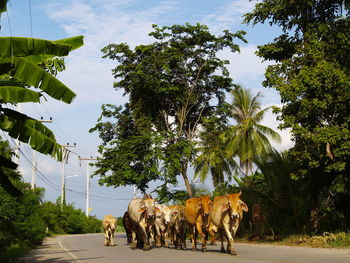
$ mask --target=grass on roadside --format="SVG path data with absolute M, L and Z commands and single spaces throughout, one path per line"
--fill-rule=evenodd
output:
M 16 262 L 15 260 L 20 257 L 24 255 L 29 251 L 32 249 L 32 248 L 25 244 L 14 244 L 4 250 L 1 250 L 0 253 L 0 258 L 2 263 L 12 262 Z
M 314 236 L 304 235 L 292 235 L 286 238 L 279 242 L 280 244 L 287 245 L 297 245 L 314 247 L 333 248 L 350 248 L 350 233 L 341 232 L 337 233 L 332 233 L 326 232 L 321 235 Z
M 244 237 L 237 240 L 239 242 L 249 243 L 268 244 L 280 245 L 299 246 L 313 247 L 328 248 L 350 248 L 350 233 L 341 232 L 335 233 L 326 232 L 321 235 L 314 235 L 312 236 L 304 234 L 305 235 L 291 235 L 284 237 L 275 237 L 269 236 L 262 239 L 258 238 L 253 241 L 248 239 L 248 237 Z

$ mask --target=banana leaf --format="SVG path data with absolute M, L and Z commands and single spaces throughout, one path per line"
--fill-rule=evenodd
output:
M 9 0 L 0 0 L 0 15 L 2 12 L 6 12 L 7 10 L 6 6 L 8 1 Z
M 28 61 L 23 58 L 14 58 L 12 59 L 0 59 L 0 75 L 7 74 L 11 76 L 15 79 L 20 81 L 24 84 L 29 86 L 33 86 L 40 89 L 45 92 L 50 96 L 58 100 L 61 100 L 67 103 L 71 103 L 75 97 L 77 95 L 61 82 L 53 76 L 44 70 L 40 67 Z
M 51 41 L 58 44 L 63 44 L 71 46 L 71 50 L 74 50 L 81 47 L 84 43 L 83 41 L 84 37 L 82 35 L 78 36 L 62 39 L 54 41 Z
M 73 37 L 59 40 L 53 41 L 51 43 L 68 45 L 71 47 L 71 51 L 76 49 L 80 47 L 84 44 L 83 40 L 83 36 L 75 36 L 77 37 Z M 36 55 L 26 56 L 25 59 L 35 64 L 40 64 L 46 61 L 55 57 L 55 55 L 45 54 L 38 54 Z
M 0 186 L 2 186 L 5 191 L 12 196 L 17 197 L 23 197 L 23 193 L 16 187 L 14 186 L 8 177 L 3 171 L 0 167 Z M 1 161 L 2 161 L 2 157 L 0 160 Z
M 16 86 L 1 86 L 0 84 L 0 103 L 14 103 L 35 102 L 40 102 L 40 100 L 41 94 L 24 87 Z
M 12 137 L 21 141 L 22 142 L 30 144 L 31 148 L 43 154 L 50 155 L 59 161 L 63 160 L 62 159 L 62 151 L 61 146 L 57 143 L 53 132 L 40 122 L 25 115 L 16 111 L 9 109 L 5 108 L 1 108 L 0 111 L 0 128 L 8 133 Z
M 43 55 L 45 54 L 57 56 L 67 56 L 72 47 L 67 44 L 57 43 L 47 40 L 31 38 L 19 37 L 0 37 L 0 58 L 20 57 L 24 57 L 34 55 Z

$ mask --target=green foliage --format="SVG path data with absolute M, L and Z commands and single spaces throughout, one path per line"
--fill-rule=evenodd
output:
M 40 204 L 43 193 L 43 189 L 38 189 L 34 192 L 31 190 L 29 185 L 24 183 L 19 180 L 11 179 L 15 186 L 23 192 L 23 197 L 21 198 L 11 196 L 0 186 L 0 190 L 1 201 L 0 206 L 0 250 L 13 244 L 20 243 L 25 243 L 29 245 L 39 245 L 41 241 L 46 235 L 44 222 L 40 216 Z M 16 172 L 12 170 L 8 170 L 9 177 L 15 178 L 11 174 Z
M 266 0 L 256 5 L 255 9 L 246 16 L 246 22 L 260 23 L 269 20 L 271 24 L 280 25 L 285 32 L 271 43 L 259 47 L 258 55 L 266 60 L 274 60 L 276 64 L 268 66 L 265 75 L 264 87 L 275 88 L 280 94 L 283 105 L 281 109 L 275 108 L 275 112 L 280 113 L 279 118 L 282 122 L 280 128 L 290 128 L 295 145 L 291 150 L 291 157 L 296 167 L 293 178 L 298 179 L 303 187 L 303 199 L 309 204 L 306 209 L 305 214 L 310 216 L 314 230 L 318 231 L 323 228 L 329 229 L 336 226 L 331 222 L 343 222 L 350 219 L 344 208 L 338 209 L 332 209 L 332 196 L 343 196 L 348 201 L 350 185 L 350 109 L 350 32 L 349 1 L 345 0 L 333 1 L 328 0 L 288 1 Z M 340 228 L 345 229 L 345 225 L 337 224 Z
M 54 134 L 38 121 L 7 107 L 17 103 L 27 102 L 34 103 L 40 102 L 40 98 L 46 94 L 55 99 L 70 103 L 76 95 L 67 87 L 52 75 L 47 72 L 56 73 L 63 68 L 62 62 L 55 57 L 66 56 L 72 50 L 83 45 L 83 36 L 76 37 L 54 41 L 30 38 L 18 37 L 0 37 L 0 129 L 7 132 L 12 137 L 30 145 L 35 150 L 41 153 L 50 155 L 60 161 L 62 158 L 61 146 L 57 143 Z M 9 159 L 5 160 L 4 156 L 0 156 L 2 161 L 0 165 L 0 185 L 11 194 L 18 196 L 23 195 L 13 185 L 2 168 L 9 168 L 14 165 Z M 3 0 L 0 3 L 0 13 L 5 12 L 6 10 L 7 1 Z M 39 89 L 38 91 L 29 88 Z
M 232 109 L 232 115 L 237 124 L 232 126 L 228 129 L 225 132 L 226 151 L 229 157 L 238 156 L 240 160 L 240 167 L 245 169 L 244 170 L 247 175 L 252 169 L 253 159 L 257 156 L 262 156 L 267 154 L 271 148 L 269 138 L 270 138 L 280 143 L 281 138 L 279 134 L 270 128 L 262 125 L 260 123 L 269 107 L 261 109 L 260 97 L 261 97 L 260 93 L 253 97 L 252 96 L 250 90 L 243 89 L 243 88 L 237 85 L 231 92 L 233 96 Z
M 214 187 L 216 187 L 225 182 L 225 174 L 228 180 L 232 180 L 232 172 L 237 170 L 238 166 L 232 155 L 229 158 L 225 153 L 226 143 L 222 135 L 228 128 L 227 118 L 222 118 L 223 114 L 212 113 L 213 115 L 203 120 L 202 127 L 199 136 L 199 142 L 195 149 L 198 153 L 196 158 L 193 162 L 195 169 L 194 178 L 198 177 L 203 183 L 210 172 L 212 178 Z M 220 110 L 222 111 L 226 111 L 226 114 L 229 114 L 229 105 L 223 103 Z
M 245 42 L 243 30 L 233 33 L 226 30 L 219 37 L 210 33 L 207 26 L 199 24 L 194 25 L 186 24 L 160 27 L 154 24 L 153 31 L 149 35 L 155 40 L 152 44 L 136 46 L 132 51 L 127 44 L 111 44 L 103 48 L 104 58 L 115 60 L 119 64 L 112 70 L 116 81 L 113 86 L 117 89 L 122 89 L 129 98 L 129 102 L 125 109 L 129 108 L 130 123 L 137 129 L 137 135 L 148 138 L 153 149 L 146 145 L 143 150 L 152 150 L 155 154 L 147 153 L 147 161 L 152 160 L 152 165 L 143 165 L 142 169 L 143 175 L 139 172 L 143 190 L 149 181 L 160 178 L 167 183 L 176 183 L 178 175 L 182 175 L 185 182 L 188 193 L 192 196 L 189 182 L 187 176 L 187 170 L 194 157 L 195 137 L 203 118 L 211 115 L 216 107 L 224 102 L 225 94 L 232 85 L 232 81 L 225 66 L 229 62 L 218 58 L 217 53 L 225 48 L 235 52 L 239 51 L 239 46 L 232 41 L 237 38 Z M 115 129 L 120 123 L 117 118 L 116 124 L 99 122 L 93 130 L 99 130 L 103 143 L 100 148 L 101 153 L 107 155 L 97 163 L 97 167 L 105 166 L 104 175 L 109 170 L 113 173 L 104 178 L 102 182 L 116 186 L 129 184 L 133 174 L 130 170 L 130 166 L 139 161 L 143 161 L 143 155 L 133 155 L 128 164 L 127 160 L 120 161 L 118 156 L 131 155 L 130 150 L 119 147 L 119 143 L 125 140 L 117 131 L 116 141 L 109 141 L 113 136 Z M 128 141 L 133 141 L 133 148 L 136 142 L 142 147 L 145 142 L 137 142 L 134 134 L 130 131 Z M 108 167 L 104 165 L 108 158 L 111 163 L 115 161 L 117 169 L 112 166 Z M 103 111 L 102 116 L 108 117 L 109 112 Z M 108 154 L 114 149 L 113 156 Z M 127 150 L 126 154 L 120 150 Z
M 95 164 L 98 169 L 94 172 L 101 177 L 100 183 L 110 186 L 116 186 L 135 185 L 143 191 L 146 191 L 148 182 L 159 178 L 157 155 L 157 139 L 154 134 L 144 132 L 142 133 L 136 124 L 131 114 L 131 109 L 127 103 L 124 108 L 111 105 L 103 105 L 101 118 L 97 124 L 90 132 L 97 131 L 104 142 L 99 148 L 99 152 L 103 157 Z M 107 121 L 101 121 L 102 115 Z M 117 122 L 113 124 L 110 120 L 116 120 Z
M 80 209 L 76 209 L 73 204 L 65 205 L 63 207 L 63 211 L 61 211 L 61 207 L 60 202 L 55 203 L 49 202 L 44 202 L 41 207 L 41 216 L 45 223 L 48 228 L 49 233 L 53 234 L 58 233 L 78 234 L 89 233 L 96 233 L 101 232 L 101 228 L 102 224 L 101 220 L 99 220 L 94 216 L 86 217 L 85 213 Z

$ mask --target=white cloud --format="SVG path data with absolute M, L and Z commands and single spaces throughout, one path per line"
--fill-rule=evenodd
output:
M 280 134 L 281 138 L 281 143 L 276 143 L 278 142 L 271 141 L 272 146 L 278 150 L 281 151 L 286 150 L 290 148 L 294 145 L 294 143 L 291 139 L 291 136 L 290 129 L 284 129 L 282 130 L 278 129 L 278 126 L 281 122 L 276 119 L 277 115 L 273 113 L 272 114 L 272 110 L 270 110 L 266 112 L 266 113 L 263 120 L 262 120 L 261 124 L 271 128 Z M 263 105 L 262 108 L 270 107 L 275 106 L 280 107 L 283 105 L 274 104 L 271 104 L 267 105 Z

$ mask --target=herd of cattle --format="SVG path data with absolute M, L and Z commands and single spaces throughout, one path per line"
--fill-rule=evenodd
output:
M 186 200 L 185 205 L 176 205 L 166 206 L 155 202 L 150 195 L 146 195 L 142 198 L 136 198 L 131 200 L 123 217 L 123 222 L 127 235 L 128 242 L 132 249 L 141 248 L 148 251 L 151 247 L 151 243 L 157 247 L 169 247 L 169 238 L 177 249 L 186 249 L 186 231 L 189 231 L 192 244 L 192 251 L 197 251 L 197 236 L 200 235 L 202 240 L 202 251 L 206 252 L 206 245 L 209 234 L 211 238 L 211 243 L 215 244 L 216 235 L 220 235 L 221 245 L 221 252 L 226 252 L 233 255 L 237 255 L 234 245 L 234 237 L 241 221 L 243 216 L 243 211 L 248 212 L 248 207 L 240 198 L 241 193 L 235 193 L 216 197 L 213 201 L 207 196 L 193 198 Z M 114 240 L 115 222 L 116 220 L 112 215 L 104 216 L 103 225 L 106 246 L 114 246 Z M 226 251 L 223 242 L 225 237 L 227 240 L 227 246 Z

